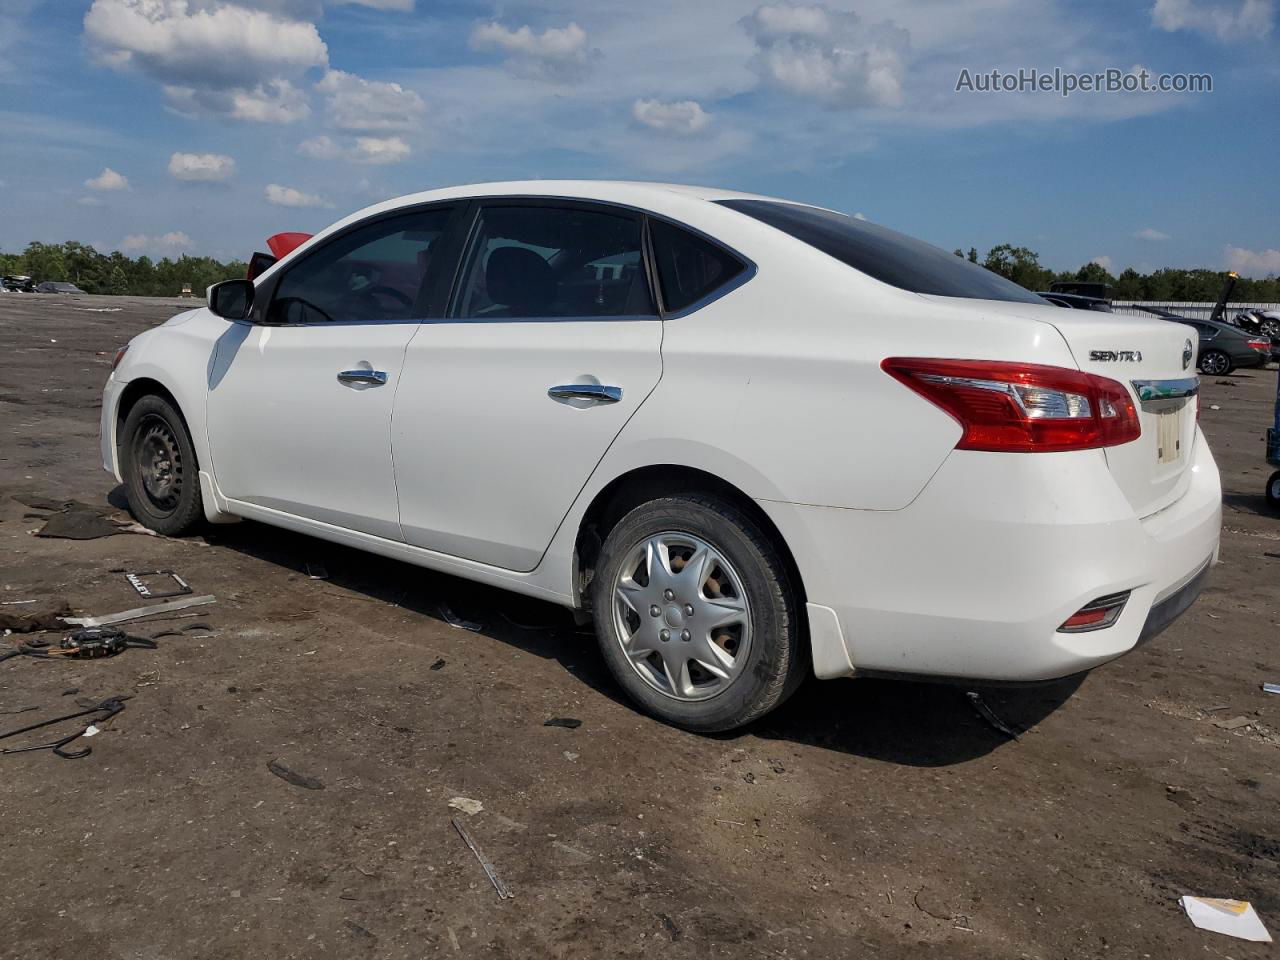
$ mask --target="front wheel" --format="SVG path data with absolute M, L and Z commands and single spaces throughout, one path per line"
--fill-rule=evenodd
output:
M 128 412 L 121 436 L 122 470 L 131 512 L 141 525 L 167 536 L 179 536 L 193 531 L 203 514 L 196 456 L 189 434 L 179 412 L 165 399 L 156 395 L 148 395 L 139 399 Z
M 1208 376 L 1224 376 L 1230 373 L 1234 367 L 1233 363 L 1229 355 L 1219 350 L 1211 350 L 1202 354 L 1200 358 L 1200 369 Z
M 1266 489 L 1266 500 L 1268 505 L 1274 510 L 1280 511 L 1280 471 L 1277 471 L 1271 475 L 1268 481 Z
M 781 553 L 757 521 L 727 501 L 705 495 L 683 495 L 642 503 L 623 518 L 606 537 L 591 590 L 597 635 L 605 659 L 618 682 L 638 705 L 661 720 L 697 732 L 725 731 L 745 725 L 782 703 L 797 687 L 808 669 L 794 587 Z

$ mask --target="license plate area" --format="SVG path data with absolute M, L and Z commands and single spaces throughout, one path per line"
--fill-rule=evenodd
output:
M 1182 456 L 1183 432 L 1183 416 L 1188 405 L 1181 403 L 1175 406 L 1154 411 L 1156 419 L 1157 463 L 1161 465 L 1176 463 Z

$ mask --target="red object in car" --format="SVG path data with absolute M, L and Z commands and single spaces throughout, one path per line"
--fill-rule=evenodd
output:
M 277 259 L 281 259 L 311 238 L 312 234 L 297 232 L 283 232 L 272 236 L 266 241 L 271 252 Z
M 1271 342 L 1269 338 L 1256 338 L 1248 340 L 1248 346 L 1257 351 L 1265 353 L 1269 353 L 1271 349 Z

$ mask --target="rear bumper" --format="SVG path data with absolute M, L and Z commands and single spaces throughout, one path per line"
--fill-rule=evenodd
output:
M 861 511 L 761 502 L 793 550 L 809 600 L 815 664 L 820 677 L 859 671 L 1016 682 L 1048 680 L 1083 672 L 1118 657 L 1159 633 L 1194 601 L 1217 554 L 1221 516 L 1220 475 L 1202 435 L 1197 434 L 1190 486 L 1178 501 L 1153 516 L 1139 519 L 1111 479 L 1100 452 L 1023 455 L 954 452 L 914 503 L 900 511 Z M 1088 633 L 1064 634 L 1057 629 L 1067 618 L 1096 597 L 1130 590 L 1130 598 L 1114 626 Z M 818 630 L 815 611 L 830 611 Z M 833 642 L 842 646 L 843 658 L 831 655 Z

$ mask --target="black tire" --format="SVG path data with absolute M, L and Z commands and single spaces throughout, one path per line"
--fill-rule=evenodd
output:
M 793 581 L 778 548 L 756 520 L 729 502 L 711 495 L 689 494 L 650 501 L 634 508 L 619 521 L 605 539 L 590 590 L 597 636 L 606 664 L 630 698 L 649 714 L 673 725 L 702 734 L 729 730 L 748 724 L 784 702 L 809 673 L 809 655 Z M 751 642 L 746 651 L 744 664 L 724 689 L 709 698 L 689 703 L 662 692 L 643 680 L 623 650 L 619 627 L 615 621 L 613 590 L 624 564 L 648 538 L 666 532 L 689 534 L 709 544 L 731 564 L 741 582 L 751 620 Z
M 139 399 L 128 412 L 121 435 L 122 469 L 130 510 L 140 524 L 166 536 L 179 536 L 192 532 L 204 516 L 196 456 L 185 422 L 172 404 L 160 395 L 148 395 Z
M 1276 471 L 1269 478 L 1266 489 L 1266 502 L 1272 510 L 1280 511 L 1280 471 Z
M 1234 370 L 1235 365 L 1230 356 L 1224 352 L 1216 349 L 1206 351 L 1200 355 L 1199 366 L 1206 375 L 1217 376 L 1226 376 Z

